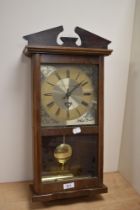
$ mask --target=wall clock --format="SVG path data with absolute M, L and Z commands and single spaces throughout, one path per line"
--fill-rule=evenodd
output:
M 107 49 L 110 41 L 83 29 L 79 27 L 75 27 L 75 31 L 81 40 L 81 46 L 76 45 L 77 38 L 71 37 L 61 37 L 63 44 L 59 46 L 57 39 L 59 33 L 63 31 L 63 25 L 55 28 L 24 36 L 28 43 L 24 50 L 24 55 L 31 57 L 32 71 L 33 129 L 33 159 L 34 173 L 33 182 L 31 186 L 32 196 L 32 201 L 46 201 L 83 196 L 87 196 L 98 193 L 103 193 L 107 192 L 107 188 L 103 183 L 103 113 L 104 57 L 111 54 L 112 50 Z

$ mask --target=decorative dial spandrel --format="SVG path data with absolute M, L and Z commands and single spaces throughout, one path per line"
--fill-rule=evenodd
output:
M 41 127 L 56 126 L 79 125 L 93 125 L 97 123 L 97 98 L 98 76 L 98 65 L 80 65 L 72 64 L 74 65 L 66 64 L 42 64 L 41 67 Z

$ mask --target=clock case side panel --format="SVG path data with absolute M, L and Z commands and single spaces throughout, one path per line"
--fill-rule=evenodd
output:
M 105 57 L 101 56 L 99 58 L 99 87 L 98 110 L 98 115 L 99 125 L 98 123 L 99 128 L 98 139 L 99 137 L 98 146 L 98 176 L 99 186 L 102 186 L 103 184 L 103 168 L 104 162 L 103 162 L 104 142 L 104 58 Z
M 33 121 L 32 125 L 33 133 L 33 185 L 32 187 L 35 193 L 39 193 L 41 191 L 40 187 L 41 173 L 41 143 L 40 118 L 40 56 L 39 54 L 35 54 L 31 57 L 32 73 L 32 113 Z

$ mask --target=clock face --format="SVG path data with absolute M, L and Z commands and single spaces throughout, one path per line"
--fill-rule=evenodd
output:
M 94 93 L 97 92 L 97 84 L 95 84 L 95 78 L 93 78 L 95 73 L 92 67 L 88 65 L 70 65 L 66 64 L 60 65 L 61 64 L 49 65 L 41 65 L 41 116 L 42 126 L 52 126 L 69 125 L 92 124 L 96 124 L 95 114 L 95 110 L 97 106 L 97 95 Z

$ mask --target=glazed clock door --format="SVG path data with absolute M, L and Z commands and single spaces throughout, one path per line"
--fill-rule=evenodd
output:
M 57 60 L 53 63 L 44 63 L 40 65 L 41 88 L 40 92 L 41 104 L 41 128 L 48 131 L 42 138 L 42 173 L 41 180 L 43 184 L 56 182 L 57 184 L 62 181 L 79 180 L 88 179 L 89 184 L 91 179 L 97 180 L 98 172 L 98 135 L 88 131 L 88 130 L 98 126 L 98 106 L 99 66 L 97 61 L 95 62 L 93 58 L 92 64 L 75 63 L 61 63 Z M 86 137 L 83 129 L 87 130 Z M 48 134 L 51 130 L 51 136 Z M 69 56 L 68 60 L 71 60 Z

